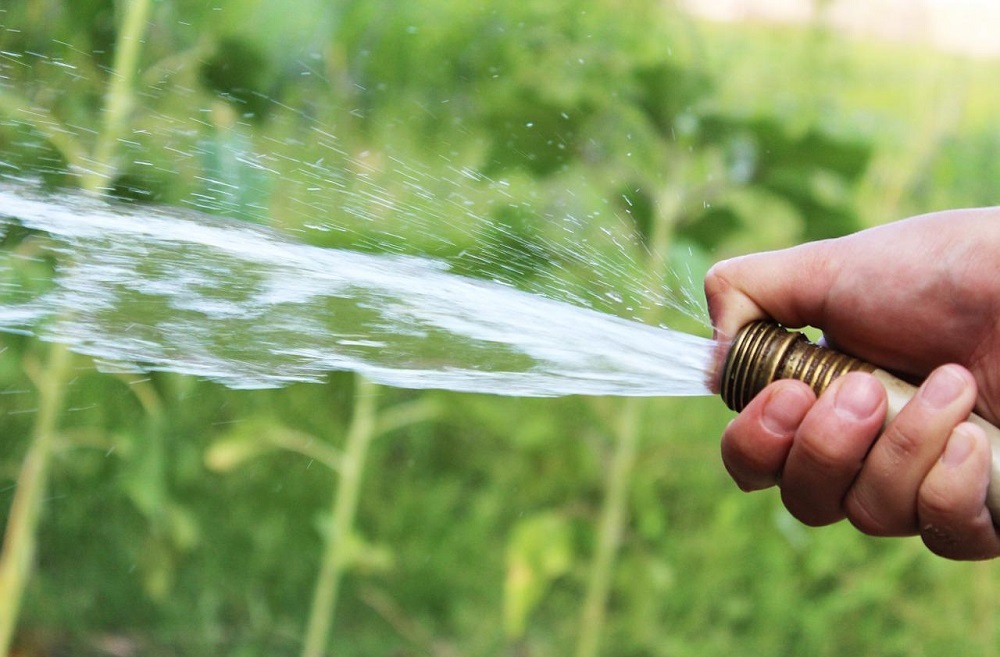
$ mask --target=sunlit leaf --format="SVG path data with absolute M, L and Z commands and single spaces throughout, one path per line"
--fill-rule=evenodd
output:
M 565 517 L 555 512 L 541 512 L 522 519 L 513 529 L 507 543 L 506 558 L 507 569 L 504 587 L 504 627 L 509 637 L 516 638 L 524 634 L 528 619 L 554 581 L 569 570 L 575 558 L 570 525 Z
M 247 461 L 277 450 L 277 446 L 260 436 L 248 435 L 238 435 L 220 439 L 211 444 L 205 453 L 205 463 L 208 468 L 216 472 L 225 473 L 244 465 Z

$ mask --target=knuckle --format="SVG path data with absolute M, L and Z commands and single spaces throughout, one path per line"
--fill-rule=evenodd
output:
M 720 296 L 727 285 L 720 274 L 718 264 L 709 269 L 704 278 L 704 290 L 706 298 L 710 302 Z
M 725 276 L 724 272 L 726 267 L 726 262 L 721 262 L 711 267 L 706 274 L 704 280 L 704 291 L 710 315 L 714 318 L 718 315 L 726 297 L 731 293 L 732 286 Z
M 733 480 L 742 491 L 749 492 L 765 489 L 774 486 L 777 482 L 777 474 L 768 471 L 765 466 L 754 464 L 734 464 L 730 462 L 725 464 L 726 469 Z
M 949 517 L 957 512 L 955 501 L 947 489 L 928 481 L 920 488 L 918 499 L 918 512 L 921 517 L 936 518 Z
M 850 490 L 844 501 L 844 508 L 846 516 L 853 526 L 863 533 L 873 536 L 888 536 L 906 533 L 902 528 L 894 526 L 898 523 L 893 523 L 875 497 L 865 491 L 868 489 L 855 487 Z
M 815 470 L 819 472 L 839 472 L 858 469 L 859 465 L 852 454 L 847 454 L 841 441 L 828 439 L 823 436 L 803 432 L 799 437 L 799 444 L 804 457 L 808 459 Z
M 818 489 L 810 484 L 794 477 L 782 478 L 781 484 L 781 500 L 789 514 L 803 524 L 813 527 L 830 525 L 843 519 L 844 513 L 837 494 L 828 490 Z
M 817 509 L 814 505 L 801 503 L 798 499 L 786 496 L 783 496 L 783 502 L 790 515 L 803 524 L 810 527 L 821 527 L 833 524 L 843 519 L 845 515 L 841 512 L 836 510 L 823 510 Z
M 723 462 L 725 468 L 730 477 L 737 486 L 744 492 L 751 492 L 762 487 L 756 485 L 758 478 L 745 465 L 737 459 L 724 457 Z
M 888 461 L 894 464 L 904 464 L 917 457 L 921 454 L 921 447 L 925 441 L 923 436 L 917 428 L 896 423 L 888 427 L 878 442 L 880 449 L 884 451 Z
M 711 266 L 708 270 L 704 279 L 704 283 L 706 291 L 717 292 L 729 286 L 728 282 L 726 281 L 724 272 L 728 267 L 728 261 L 721 261 Z
M 944 558 L 949 558 L 954 556 L 959 552 L 960 542 L 951 528 L 935 525 L 927 525 L 922 528 L 920 533 L 921 539 L 926 547 L 933 553 Z
M 734 481 L 740 490 L 745 493 L 749 493 L 767 489 L 776 485 L 778 479 L 767 477 L 765 474 L 760 476 L 741 476 L 739 477 L 733 476 Z
M 950 559 L 968 561 L 991 559 L 1000 556 L 1000 540 L 988 511 L 984 507 L 978 514 L 964 522 L 952 523 L 954 522 L 928 523 L 921 527 L 920 532 L 921 539 L 927 548 L 936 555 Z

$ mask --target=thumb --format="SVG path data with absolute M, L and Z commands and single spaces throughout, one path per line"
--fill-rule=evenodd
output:
M 828 257 L 828 242 L 815 242 L 783 250 L 760 253 L 736 258 L 718 263 L 711 268 L 705 278 L 705 291 L 708 308 L 718 342 L 728 343 L 742 327 L 753 320 L 769 318 L 794 329 L 805 325 L 822 326 L 828 295 L 839 274 L 839 267 L 835 259 Z

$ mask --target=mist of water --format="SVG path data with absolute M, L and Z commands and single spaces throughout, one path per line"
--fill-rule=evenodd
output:
M 202 377 L 236 388 L 276 387 L 293 382 L 319 381 L 332 370 L 353 370 L 383 385 L 524 396 L 591 395 L 709 395 L 706 383 L 714 343 L 707 339 L 627 320 L 490 282 L 456 275 L 438 260 L 410 256 L 376 255 L 306 245 L 267 229 L 184 210 L 134 205 L 113 205 L 77 194 L 43 195 L 17 185 L 0 186 L 0 232 L 21 227 L 44 234 L 43 245 L 59 262 L 53 284 L 34 294 L 19 286 L 5 291 L 0 309 L 0 332 L 27 332 L 93 357 L 101 369 L 169 371 Z M 11 281 L 17 254 L 0 261 L 0 278 Z

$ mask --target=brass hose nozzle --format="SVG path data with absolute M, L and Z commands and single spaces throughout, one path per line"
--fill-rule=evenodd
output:
M 863 371 L 873 374 L 886 388 L 888 400 L 886 423 L 890 422 L 917 392 L 916 387 L 866 362 L 827 348 L 809 342 L 803 334 L 789 331 L 770 321 L 755 321 L 742 328 L 730 347 L 723 368 L 720 395 L 728 407 L 739 412 L 760 392 L 768 385 L 777 379 L 797 379 L 810 385 L 818 396 L 838 377 L 850 371 Z M 967 420 L 983 429 L 990 441 L 992 449 L 991 478 L 986 502 L 996 526 L 1000 527 L 1000 429 L 973 413 Z

